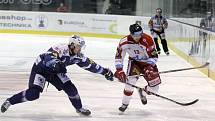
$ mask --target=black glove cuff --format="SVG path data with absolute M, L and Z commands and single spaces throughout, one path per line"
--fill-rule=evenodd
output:
M 104 68 L 102 73 L 100 74 L 104 75 L 108 73 L 108 69 Z

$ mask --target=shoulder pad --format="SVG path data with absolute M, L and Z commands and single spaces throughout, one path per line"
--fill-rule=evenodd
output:
M 56 45 L 51 48 L 55 51 L 56 51 L 56 54 L 57 52 L 59 56 L 65 55 L 69 55 L 69 49 L 67 44 L 58 44 L 60 45 Z

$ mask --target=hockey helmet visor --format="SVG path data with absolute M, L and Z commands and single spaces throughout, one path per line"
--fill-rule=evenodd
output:
M 132 24 L 131 26 L 130 24 L 129 30 L 132 37 L 140 37 L 143 32 L 143 31 L 142 27 L 138 24 Z
M 130 35 L 133 37 L 140 37 L 142 35 L 143 31 L 141 30 L 142 31 L 135 32 Z

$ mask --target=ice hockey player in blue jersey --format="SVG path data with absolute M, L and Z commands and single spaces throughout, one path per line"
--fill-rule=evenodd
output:
M 66 75 L 67 71 L 66 67 L 70 65 L 76 64 L 80 67 L 93 73 L 96 73 L 104 75 L 107 80 L 113 81 L 113 74 L 110 69 L 105 68 L 98 64 L 93 61 L 87 57 L 84 56 L 81 51 L 85 45 L 85 43 L 84 39 L 76 35 L 75 35 L 69 38 L 69 44 L 60 44 L 52 47 L 46 52 L 39 55 L 33 65 L 30 76 L 28 89 L 16 94 L 9 98 L 2 104 L 1 108 L 1 112 L 3 113 L 12 105 L 25 102 L 28 101 L 32 101 L 37 99 L 40 97 L 40 93 L 42 93 L 46 82 L 48 82 L 57 88 L 57 90 L 61 91 L 62 90 L 68 95 L 69 99 L 76 110 L 77 113 L 87 116 L 91 114 L 90 110 L 83 108 L 82 105 L 81 99 L 77 90 L 76 86 L 71 82 L 70 78 Z

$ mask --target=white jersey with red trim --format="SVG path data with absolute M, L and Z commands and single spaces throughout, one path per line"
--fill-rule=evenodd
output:
M 146 63 L 150 58 L 150 61 L 154 61 L 156 63 L 158 57 L 155 50 L 155 46 L 153 41 L 151 37 L 148 35 L 144 33 L 143 33 L 138 43 L 134 41 L 132 37 L 129 35 L 121 39 L 121 40 L 117 48 L 117 52 L 115 58 L 115 64 L 116 68 L 123 68 L 123 63 L 126 53 L 129 55 L 129 59 L 130 59 L 141 62 Z

